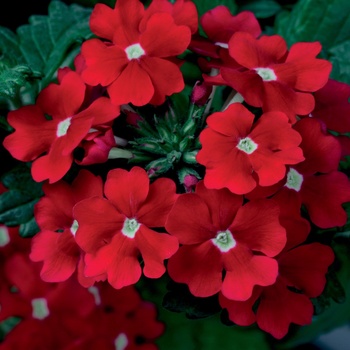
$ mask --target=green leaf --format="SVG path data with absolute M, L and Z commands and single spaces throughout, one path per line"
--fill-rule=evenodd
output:
M 87 39 L 91 38 L 93 35 L 89 27 L 89 20 L 92 9 L 83 7 L 76 4 L 68 5 L 61 1 L 54 0 L 50 2 L 48 9 L 48 16 L 36 15 L 32 15 L 29 19 L 29 24 L 23 25 L 17 28 L 16 34 L 5 28 L 0 27 L 0 45 L 6 64 L 6 70 L 0 68 L 0 85 L 6 84 L 0 89 L 0 94 L 14 98 L 17 92 L 16 88 L 26 82 L 33 83 L 26 89 L 35 91 L 34 98 L 43 88 L 56 79 L 56 73 L 58 68 L 62 66 L 71 66 L 76 55 L 79 51 L 82 42 Z M 33 77 L 40 77 L 43 79 L 33 81 Z M 66 61 L 69 56 L 69 62 Z
M 34 206 L 43 195 L 42 188 L 42 184 L 34 181 L 31 176 L 29 167 L 25 165 L 19 165 L 1 177 L 1 181 L 8 190 L 0 195 L 0 222 L 8 226 L 15 226 L 20 225 L 20 234 L 24 237 L 32 236 L 39 231 L 34 219 Z
M 349 40 L 333 47 L 329 51 L 329 60 L 333 63 L 333 68 L 331 74 L 331 78 L 345 83 L 350 84 L 350 40 Z
M 18 94 L 20 90 L 27 82 L 37 78 L 41 76 L 36 73 L 32 71 L 30 67 L 26 65 L 18 65 L 10 67 L 3 62 L 0 62 L 0 96 L 7 98 L 12 98 Z
M 266 18 L 271 17 L 275 15 L 282 10 L 282 9 L 281 5 L 277 2 L 273 0 L 253 0 L 255 1 L 250 1 L 243 5 L 239 7 L 239 12 L 246 11 L 250 11 L 254 13 L 257 18 Z
M 198 298 L 192 295 L 186 285 L 177 283 L 170 281 L 167 287 L 169 291 L 165 295 L 163 299 L 162 306 L 166 309 L 173 312 L 184 312 L 187 318 L 192 319 L 205 318 L 219 312 L 221 309 L 217 299 L 217 295 L 207 298 Z
M 199 16 L 200 17 L 206 12 L 220 5 L 222 5 L 228 7 L 231 13 L 233 14 L 237 12 L 237 6 L 235 0 L 193 0 L 197 8 Z
M 350 39 L 350 2 L 347 0 L 299 0 L 293 8 L 291 12 L 284 11 L 277 15 L 275 23 L 275 29 L 276 33 L 284 37 L 289 46 L 297 42 L 309 42 L 320 41 L 325 52 L 331 47 L 344 41 Z

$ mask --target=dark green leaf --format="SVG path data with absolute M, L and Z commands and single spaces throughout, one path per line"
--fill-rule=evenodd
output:
M 282 8 L 280 4 L 277 2 L 273 0 L 256 0 L 254 1 L 250 1 L 243 5 L 239 7 L 239 12 L 244 11 L 250 11 L 254 13 L 257 18 L 267 18 L 275 15 L 279 12 L 280 12 Z
M 289 46 L 297 42 L 305 42 L 321 41 L 324 50 L 328 50 L 329 48 L 346 40 L 350 39 L 350 2 L 347 0 L 299 0 L 293 8 L 291 12 L 284 11 L 277 15 L 275 26 L 276 33 L 284 37 Z
M 8 226 L 24 225 L 20 227 L 20 234 L 24 236 L 29 236 L 34 234 L 39 231 L 33 222 L 35 205 L 43 194 L 41 186 L 43 185 L 34 181 L 31 176 L 29 168 L 25 165 L 20 165 L 4 175 L 1 180 L 4 185 L 8 190 L 0 195 L 0 222 Z
M 349 40 L 333 47 L 329 51 L 329 59 L 333 65 L 332 73 L 331 74 L 331 78 L 345 83 L 350 84 L 350 40 Z
M 48 16 L 32 15 L 29 19 L 29 24 L 20 26 L 16 31 L 17 35 L 5 28 L 0 27 L 0 42 L 1 52 L 6 61 L 6 71 L 0 67 L 0 94 L 5 95 L 10 98 L 14 98 L 17 92 L 16 88 L 24 86 L 26 82 L 36 83 L 26 89 L 35 91 L 34 98 L 45 87 L 56 78 L 57 69 L 62 66 L 71 66 L 74 59 L 80 48 L 82 41 L 92 37 L 93 35 L 89 27 L 89 19 L 92 9 L 82 7 L 76 4 L 68 5 L 61 1 L 54 0 L 49 4 L 48 11 Z M 41 80 L 33 81 L 33 77 L 41 77 Z
M 184 312 L 187 318 L 192 319 L 204 318 L 212 315 L 219 312 L 222 309 L 218 303 L 217 295 L 207 298 L 198 298 L 192 295 L 185 284 L 178 284 L 171 281 L 168 285 L 169 292 L 164 295 L 162 306 L 168 310 L 174 312 Z
M 20 223 L 19 231 L 19 235 L 24 238 L 31 237 L 32 237 L 37 233 L 40 231 L 40 230 L 36 222 L 35 218 L 31 218 L 30 220 L 25 223 L 21 224 Z

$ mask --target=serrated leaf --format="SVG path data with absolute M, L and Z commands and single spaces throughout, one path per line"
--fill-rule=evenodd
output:
M 6 98 L 13 98 L 28 81 L 35 79 L 39 77 L 36 73 L 31 70 L 29 66 L 25 65 L 17 65 L 13 67 L 10 67 L 2 62 L 0 62 L 0 96 Z
M 28 70 L 35 73 L 35 76 L 40 76 L 42 79 L 27 89 L 35 91 L 34 97 L 45 87 L 56 78 L 57 69 L 63 65 L 67 66 L 71 65 L 83 41 L 94 36 L 89 27 L 89 18 L 93 8 L 85 8 L 76 4 L 68 5 L 61 1 L 53 0 L 48 7 L 48 16 L 36 15 L 32 15 L 29 19 L 29 24 L 23 25 L 17 28 L 16 34 L 5 28 L 0 27 L 0 45 L 2 49 L 2 53 L 9 63 L 9 68 L 8 76 L 19 65 L 26 65 Z M 15 78 L 7 76 L 9 81 L 3 94 L 10 98 L 14 98 L 17 91 L 12 86 L 24 85 L 24 82 L 30 81 L 32 77 L 28 74 L 16 75 Z M 4 82 L 4 78 L 0 77 L 0 83 Z M 66 61 L 68 56 L 69 62 Z
M 23 63 L 24 59 L 19 48 L 19 43 L 17 35 L 9 29 L 5 27 L 0 26 L 0 52 L 3 60 L 5 59 L 10 61 L 11 62 Z
M 239 12 L 244 11 L 249 11 L 253 12 L 256 17 L 259 18 L 266 18 L 271 17 L 275 15 L 282 10 L 282 9 L 281 5 L 277 2 L 273 0 L 257 0 L 253 1 L 250 1 L 243 5 L 239 7 Z
M 347 0 L 299 0 L 290 13 L 284 11 L 277 15 L 275 25 L 275 29 L 276 33 L 284 37 L 289 46 L 296 42 L 308 42 L 321 41 L 324 50 L 328 50 L 329 48 L 346 40 L 350 39 L 350 2 Z

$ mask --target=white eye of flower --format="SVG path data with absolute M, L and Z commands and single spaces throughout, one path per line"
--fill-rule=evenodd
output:
M 71 124 L 71 117 L 70 117 L 58 123 L 57 127 L 56 134 L 57 137 L 61 137 L 67 134 L 69 128 Z
M 128 219 L 130 218 L 126 218 L 121 232 L 126 236 L 130 238 L 134 238 L 137 232 L 140 227 L 140 223 L 134 218 Z
M 227 252 L 236 246 L 236 241 L 233 237 L 232 233 L 228 230 L 224 231 L 218 231 L 216 237 L 212 239 L 212 243 L 222 252 Z
M 258 143 L 257 145 L 253 140 L 248 137 L 247 137 L 240 140 L 236 147 L 240 150 L 248 154 L 252 154 L 258 147 Z
M 45 298 L 37 298 L 32 300 L 32 317 L 36 319 L 42 320 L 46 318 L 50 313 L 48 308 L 47 301 Z
M 130 61 L 134 59 L 138 59 L 142 56 L 145 55 L 145 51 L 144 50 L 139 43 L 137 43 L 127 47 L 125 50 L 127 57 Z
M 9 229 L 5 226 L 1 226 L 0 229 L 0 247 L 4 247 L 5 246 L 10 242 L 10 238 L 8 230 Z
M 114 342 L 115 348 L 115 350 L 124 350 L 127 346 L 129 342 L 128 343 L 128 339 L 125 333 L 120 333 L 117 337 Z
M 298 192 L 300 191 L 303 181 L 303 176 L 294 169 L 292 168 L 291 167 L 287 175 L 287 180 L 285 186 L 290 189 L 292 189 Z
M 264 80 L 262 81 L 276 81 L 277 79 L 277 77 L 273 69 L 269 68 L 255 68 L 255 70 L 259 76 Z

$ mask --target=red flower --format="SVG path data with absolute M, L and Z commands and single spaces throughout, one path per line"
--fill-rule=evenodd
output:
M 181 1 L 172 8 L 166 1 L 158 1 L 152 6 L 145 10 L 141 2 L 137 0 L 118 0 L 114 10 L 103 4 L 96 4 L 90 19 L 91 30 L 97 35 L 112 42 L 104 42 L 99 39 L 91 39 L 84 42 L 81 49 L 82 54 L 86 62 L 86 68 L 81 74 L 87 84 L 105 86 L 113 103 L 119 105 L 131 102 L 135 105 L 140 106 L 150 103 L 157 105 L 165 102 L 165 97 L 181 90 L 185 87 L 182 74 L 177 64 L 173 63 L 171 59 L 185 51 L 191 39 L 191 29 L 194 16 L 198 17 L 196 11 L 191 11 L 188 19 L 185 11 L 189 8 L 193 9 L 193 5 L 188 2 Z
M 300 203 L 304 204 L 312 222 L 321 228 L 328 228 L 345 225 L 347 218 L 347 214 L 342 206 L 342 204 L 350 201 L 350 183 L 348 177 L 343 172 L 337 171 L 341 154 L 341 149 L 339 143 L 336 138 L 329 134 L 328 135 L 323 132 L 321 123 L 317 119 L 311 118 L 304 118 L 295 124 L 294 129 L 298 131 L 302 137 L 301 147 L 306 160 L 288 169 L 286 177 L 277 184 L 270 187 L 258 187 L 246 196 L 250 199 L 266 197 L 279 192 L 287 192 L 283 194 L 289 200 L 293 197 L 297 197 Z
M 122 349 L 144 349 L 155 350 L 159 348 L 153 343 L 164 331 L 164 324 L 157 320 L 157 310 L 154 304 L 143 300 L 135 288 L 131 286 L 116 290 L 109 285 L 102 283 L 88 289 L 95 295 L 96 307 L 86 320 L 91 329 L 88 333 L 64 349 L 67 350 Z
M 85 286 L 91 285 L 95 282 L 95 278 L 86 278 L 83 273 L 84 265 L 84 254 L 75 241 L 75 234 L 78 227 L 77 223 L 73 218 L 73 208 L 75 204 L 86 198 L 97 196 L 102 196 L 103 190 L 102 179 L 83 169 L 79 173 L 71 185 L 62 180 L 52 185 L 44 184 L 43 188 L 45 196 L 41 198 L 35 207 L 35 218 L 41 230 L 32 240 L 32 247 L 30 255 L 30 259 L 38 262 L 43 260 L 43 265 L 41 271 L 41 278 L 47 282 L 60 282 L 66 280 L 78 269 L 78 279 L 81 284 Z
M 277 35 L 263 36 L 256 40 L 250 33 L 237 32 L 233 35 L 229 43 L 229 54 L 244 69 L 237 69 L 221 68 L 221 75 L 228 84 L 242 95 L 247 103 L 256 107 L 262 107 L 264 112 L 276 110 L 286 113 L 293 124 L 296 120 L 296 115 L 307 115 L 313 110 L 315 103 L 314 98 L 310 92 L 314 92 L 320 89 L 327 83 L 332 66 L 329 61 L 315 58 L 321 50 L 321 46 L 319 42 L 309 43 L 296 43 L 288 50 L 284 39 Z
M 287 201 L 285 197 L 279 195 L 277 199 L 281 209 L 281 214 L 280 218 L 282 225 L 286 227 L 287 235 L 287 244 L 283 250 L 276 258 L 278 262 L 279 270 L 277 280 L 273 285 L 265 287 L 255 287 L 251 298 L 246 301 L 240 302 L 227 299 L 222 293 L 219 297 L 220 305 L 228 310 L 229 318 L 238 325 L 247 326 L 257 321 L 259 327 L 279 339 L 285 336 L 291 323 L 302 325 L 311 324 L 314 309 L 310 298 L 319 296 L 323 291 L 326 281 L 325 275 L 334 258 L 334 253 L 330 247 L 317 243 L 300 245 L 305 241 L 310 230 L 309 222 L 300 216 L 298 200 Z M 258 305 L 253 312 L 253 304 Z M 292 288 L 298 292 L 292 291 Z
M 314 95 L 316 103 L 315 107 L 311 114 L 312 117 L 315 117 L 325 123 L 327 129 L 341 133 L 350 133 L 350 104 L 349 100 L 350 96 L 350 85 L 331 79 L 329 79 L 326 85 L 321 89 L 315 92 Z
M 94 301 L 93 296 L 73 279 L 57 284 L 50 284 L 43 282 L 40 278 L 37 264 L 31 262 L 27 256 L 17 254 L 6 260 L 5 270 L 12 287 L 15 287 L 16 292 L 8 290 L 7 294 L 0 295 L 2 308 L 0 314 L 4 313 L 8 316 L 22 317 L 20 323 L 7 334 L 0 348 L 5 349 L 45 349 L 62 348 L 87 332 L 88 326 L 85 321 L 85 317 L 90 314 L 94 307 Z
M 213 295 L 221 291 L 227 298 L 235 300 L 246 300 L 251 296 L 254 285 L 266 286 L 274 283 L 277 276 L 277 262 L 272 257 L 279 253 L 286 243 L 285 229 L 280 225 L 278 205 L 271 200 L 252 201 L 242 206 L 243 197 L 230 193 L 227 189 L 217 190 L 209 190 L 204 187 L 204 183 L 200 180 L 194 193 L 180 195 L 169 215 L 166 225 L 167 231 L 179 239 L 181 246 L 176 254 L 168 260 L 168 270 L 170 277 L 177 282 L 187 284 L 192 294 L 199 297 L 205 297 Z M 225 274 L 223 279 L 223 270 Z
M 15 128 L 15 132 L 6 137 L 3 144 L 13 157 L 24 162 L 33 161 L 31 172 L 34 180 L 38 182 L 48 179 L 50 183 L 60 180 L 69 170 L 73 161 L 73 151 L 87 135 L 92 127 L 107 123 L 115 119 L 119 113 L 119 108 L 111 104 L 108 98 L 102 97 L 95 100 L 85 109 L 81 109 L 85 96 L 86 87 L 78 74 L 72 71 L 64 75 L 59 85 L 51 84 L 40 92 L 36 104 L 22 107 L 8 114 L 8 123 Z
M 172 180 L 164 178 L 158 179 L 150 185 L 146 171 L 139 167 L 133 167 L 130 172 L 122 169 L 111 170 L 108 174 L 104 190 L 107 199 L 96 197 L 84 200 L 77 204 L 74 209 L 74 216 L 78 222 L 79 226 L 76 236 L 77 243 L 87 253 L 85 257 L 86 266 L 85 271 L 86 276 L 94 276 L 106 273 L 110 284 L 117 289 L 136 283 L 141 275 L 141 268 L 138 259 L 141 254 L 144 264 L 143 273 L 150 278 L 158 278 L 166 271 L 162 261 L 168 258 L 174 254 L 178 248 L 178 242 L 176 238 L 167 234 L 156 232 L 150 228 L 160 228 L 164 226 L 167 215 L 176 199 L 175 184 Z
M 204 182 L 206 187 L 218 189 L 226 187 L 233 193 L 242 194 L 252 191 L 257 183 L 257 178 L 261 186 L 268 186 L 276 183 L 284 177 L 286 172 L 286 164 L 295 164 L 304 160 L 301 149 L 297 146 L 302 142 L 299 133 L 292 129 L 285 114 L 276 111 L 263 114 L 255 124 L 254 115 L 242 105 L 237 103 L 231 105 L 223 112 L 217 112 L 207 118 L 207 123 L 209 127 L 201 132 L 200 137 L 202 148 L 197 155 L 197 161 L 206 167 Z

